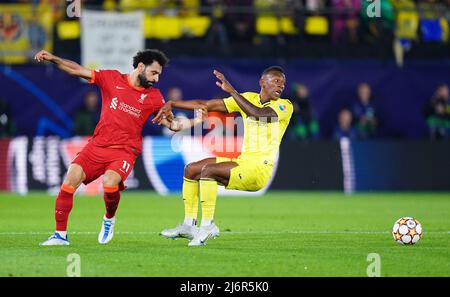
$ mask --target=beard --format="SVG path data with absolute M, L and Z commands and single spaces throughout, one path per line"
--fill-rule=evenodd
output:
M 145 88 L 149 88 L 149 87 L 153 86 L 153 83 L 150 81 L 146 79 L 144 71 L 142 71 L 138 76 L 139 83 L 141 87 Z

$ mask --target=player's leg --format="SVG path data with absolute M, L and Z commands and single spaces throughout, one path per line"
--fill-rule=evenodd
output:
M 99 243 L 104 244 L 108 243 L 112 239 L 114 234 L 115 216 L 120 200 L 119 184 L 122 180 L 122 176 L 117 172 L 110 169 L 105 171 L 103 178 L 104 200 L 106 212 L 103 218 L 101 230 L 98 236 Z M 131 171 L 131 169 L 128 170 Z
M 73 196 L 75 191 L 86 178 L 86 175 L 83 169 L 80 165 L 72 163 L 69 167 L 66 177 L 62 185 L 57 197 L 55 204 L 55 214 L 56 230 L 54 234 L 46 241 L 40 244 L 45 246 L 50 245 L 68 245 L 69 243 L 67 236 L 67 228 L 68 218 L 73 206 Z
M 218 183 L 227 186 L 229 182 L 231 174 L 231 170 L 239 165 L 234 162 L 220 162 L 222 163 L 206 164 L 201 171 L 199 184 L 202 214 L 202 218 L 199 231 L 189 244 L 189 246 L 195 246 L 204 245 L 208 239 L 213 238 L 219 235 L 219 229 L 214 222 L 214 216 L 217 198 Z
M 208 158 L 195 162 L 189 163 L 189 164 L 185 166 L 184 173 L 184 178 L 185 178 L 198 181 L 200 179 L 202 170 L 205 165 L 214 164 L 218 163 L 217 162 L 217 158 L 213 157 L 212 158 Z
M 203 167 L 209 164 L 216 164 L 216 158 L 208 158 L 206 159 L 191 163 L 186 166 L 184 170 L 183 185 L 182 193 L 185 209 L 185 218 L 184 223 L 188 225 L 195 225 L 197 220 L 198 210 L 199 186 L 199 182 L 201 174 Z
M 183 179 L 182 194 L 185 210 L 185 215 L 184 222 L 174 228 L 163 230 L 160 234 L 166 237 L 174 239 L 177 238 L 185 238 L 192 239 L 197 231 L 196 225 L 198 212 L 198 207 L 199 181 L 202 168 L 208 164 L 216 164 L 216 158 L 208 158 L 195 162 L 191 163 L 185 166 Z
M 122 177 L 116 172 L 112 170 L 107 170 L 104 175 L 103 180 L 104 196 L 105 206 L 106 210 L 105 217 L 109 219 L 114 217 L 120 201 L 119 183 L 122 181 Z
M 202 169 L 199 184 L 200 182 L 200 195 L 202 208 L 202 220 L 201 225 L 204 226 L 211 224 L 214 217 L 218 186 L 218 182 L 219 183 L 227 187 L 230 177 L 231 169 L 239 165 L 234 162 L 223 162 L 221 163 L 209 164 L 205 165 Z
M 133 168 L 136 160 L 136 155 L 129 150 L 119 149 L 112 149 L 110 148 L 102 150 L 103 157 L 105 161 L 103 179 L 104 195 L 104 199 L 106 211 L 105 215 L 103 217 L 101 230 L 98 236 L 99 243 L 104 244 L 108 243 L 113 238 L 114 232 L 114 226 L 116 222 L 116 213 L 120 200 L 120 191 L 124 189 L 123 185 Z

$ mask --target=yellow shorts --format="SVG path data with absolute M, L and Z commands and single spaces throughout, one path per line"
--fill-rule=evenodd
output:
M 272 165 L 260 163 L 249 160 L 245 160 L 237 158 L 232 159 L 224 157 L 216 157 L 216 163 L 229 162 L 234 162 L 239 165 L 231 169 L 229 182 L 225 189 L 231 189 L 247 191 L 257 191 L 261 189 L 266 185 L 270 178 L 273 172 L 273 167 Z

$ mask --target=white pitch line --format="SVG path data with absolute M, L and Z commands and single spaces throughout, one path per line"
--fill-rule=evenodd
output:
M 328 230 L 320 231 L 300 230 L 298 231 L 222 231 L 221 234 L 232 234 L 255 235 L 263 235 L 286 234 L 350 234 L 391 234 L 387 231 L 326 231 Z M 33 235 L 47 235 L 52 232 L 34 232 L 0 232 L 0 236 Z M 149 231 L 135 232 L 119 231 L 114 234 L 133 235 L 150 235 L 159 234 L 161 231 Z M 67 233 L 74 235 L 91 235 L 98 234 L 98 232 L 88 231 L 70 231 Z M 427 234 L 450 234 L 450 231 L 429 231 L 423 233 Z

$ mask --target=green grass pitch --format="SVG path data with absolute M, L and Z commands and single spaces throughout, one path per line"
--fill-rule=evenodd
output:
M 159 231 L 181 222 L 183 217 L 183 203 L 179 196 L 162 197 L 152 192 L 137 192 L 125 191 L 122 196 L 118 212 L 114 239 L 107 245 L 98 245 L 97 238 L 104 209 L 102 196 L 86 197 L 76 196 L 69 222 L 69 238 L 72 245 L 63 247 L 39 247 L 39 242 L 43 241 L 54 231 L 54 197 L 41 192 L 36 192 L 21 196 L 5 193 L 0 193 L 0 276 L 66 276 L 68 254 L 77 253 L 80 257 L 81 276 L 366 276 L 367 267 L 372 263 L 367 258 L 370 253 L 378 253 L 381 261 L 381 276 L 450 276 L 450 193 L 378 193 L 347 195 L 341 193 L 279 192 L 270 192 L 261 197 L 219 197 L 216 212 L 216 221 L 221 231 L 221 236 L 202 247 L 188 247 L 186 239 L 170 240 L 158 235 Z M 403 216 L 415 216 L 423 225 L 424 235 L 417 245 L 403 246 L 394 242 L 391 232 L 395 220 Z

